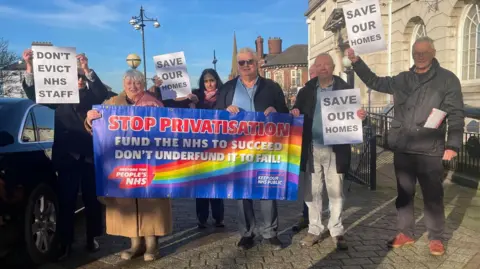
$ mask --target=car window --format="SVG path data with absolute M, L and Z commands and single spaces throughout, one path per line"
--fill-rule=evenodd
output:
M 54 133 L 54 111 L 48 107 L 42 106 L 35 106 L 33 109 L 33 113 L 34 113 L 37 131 L 38 137 L 39 137 L 38 141 L 53 141 Z
M 32 112 L 30 111 L 27 116 L 25 121 L 22 133 L 22 142 L 35 142 L 36 140 L 36 136 L 33 123 Z

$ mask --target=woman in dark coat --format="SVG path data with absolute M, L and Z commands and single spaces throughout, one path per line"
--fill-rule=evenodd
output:
M 216 101 L 217 91 L 223 84 L 217 72 L 213 69 L 205 69 L 202 73 L 199 80 L 199 88 L 193 91 L 193 94 L 198 97 L 198 101 L 195 108 L 204 109 L 213 109 Z M 196 210 L 198 221 L 198 227 L 201 229 L 206 228 L 206 224 L 209 216 L 209 205 L 211 206 L 212 214 L 216 227 L 224 227 L 224 206 L 223 199 L 196 198 Z

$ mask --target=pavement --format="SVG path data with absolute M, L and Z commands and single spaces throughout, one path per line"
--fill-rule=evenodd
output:
M 294 234 L 291 228 L 301 215 L 302 202 L 279 201 L 278 205 L 280 222 L 279 237 L 284 244 L 284 249 L 276 251 L 260 243 L 248 251 L 239 250 L 236 246 L 238 239 L 236 217 L 237 212 L 236 201 L 225 200 L 225 220 L 226 228 L 221 229 L 211 227 L 203 231 L 196 229 L 195 201 L 190 199 L 178 199 L 173 201 L 174 223 L 174 234 L 159 239 L 159 249 L 160 259 L 147 263 L 141 258 L 130 261 L 121 261 L 119 252 L 129 247 L 128 239 L 103 235 L 99 240 L 102 250 L 93 254 L 88 254 L 82 250 L 81 228 L 77 233 L 79 237 L 75 246 L 73 255 L 68 261 L 42 266 L 41 269 L 63 269 L 68 268 L 101 269 L 113 268 L 124 269 L 186 268 L 209 269 L 303 269 L 323 268 L 336 269 L 430 268 L 447 269 L 462 268 L 469 269 L 480 268 L 480 191 L 445 182 L 445 199 L 447 223 L 445 238 L 447 251 L 443 257 L 434 257 L 429 254 L 422 211 L 423 206 L 421 192 L 417 192 L 415 203 L 416 209 L 416 243 L 411 247 L 391 250 L 386 247 L 386 241 L 395 235 L 396 212 L 395 207 L 396 188 L 392 164 L 392 153 L 380 151 L 377 168 L 377 191 L 371 191 L 365 186 L 347 181 L 345 185 L 345 194 L 346 198 L 344 223 L 349 251 L 336 251 L 330 237 L 310 248 L 301 248 L 298 243 L 306 234 L 306 230 Z M 80 218 L 78 228 L 82 227 Z

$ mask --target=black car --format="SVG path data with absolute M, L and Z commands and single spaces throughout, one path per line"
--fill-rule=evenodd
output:
M 22 250 L 33 263 L 43 263 L 55 255 L 58 203 L 55 192 L 56 174 L 51 159 L 54 129 L 54 111 L 48 107 L 35 103 L 28 99 L 0 98 L 0 251 L 0 259 Z

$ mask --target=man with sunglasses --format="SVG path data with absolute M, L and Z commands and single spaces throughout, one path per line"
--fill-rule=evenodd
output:
M 242 48 L 237 55 L 237 62 L 240 75 L 224 84 L 219 90 L 215 108 L 221 110 L 225 109 L 231 113 L 235 114 L 241 111 L 249 111 L 262 112 L 266 115 L 277 112 L 282 113 L 287 113 L 289 112 L 283 91 L 277 83 L 269 79 L 264 78 L 258 75 L 258 60 L 254 51 L 249 48 Z M 275 200 L 261 200 L 260 204 L 264 225 L 260 231 L 265 243 L 272 245 L 274 249 L 279 249 L 283 246 L 277 236 L 278 224 L 278 218 L 277 205 Z M 239 210 L 239 230 L 242 237 L 238 244 L 239 247 L 246 249 L 252 247 L 254 243 L 254 232 L 256 224 L 254 214 L 253 201 L 249 199 L 238 200 Z
M 46 104 L 55 111 L 55 119 L 54 142 L 52 149 L 52 161 L 58 174 L 59 221 L 57 226 L 61 243 L 60 258 L 66 258 L 70 253 L 74 235 L 74 214 L 76 207 L 78 191 L 81 187 L 82 196 L 86 215 L 86 250 L 93 252 L 99 250 L 99 245 L 94 238 L 102 234 L 102 208 L 97 199 L 93 160 L 93 142 L 90 134 L 86 131 L 84 124 L 87 112 L 92 109 L 92 105 L 101 104 L 108 97 L 108 90 L 93 70 L 89 68 L 87 56 L 81 54 L 77 55 L 78 63 L 78 87 L 80 102 L 76 104 Z M 31 49 L 26 49 L 23 54 L 23 58 L 26 64 L 26 74 L 22 83 L 23 88 L 29 99 L 35 101 L 35 91 L 33 67 L 32 61 L 33 53 Z
M 413 233 L 415 224 L 414 211 L 414 200 L 417 179 L 423 195 L 426 228 L 428 232 L 430 254 L 437 256 L 444 255 L 445 249 L 442 241 L 445 223 L 444 205 L 443 200 L 444 193 L 442 183 L 444 177 L 442 160 L 448 161 L 456 156 L 463 142 L 464 122 L 464 105 L 460 82 L 454 73 L 441 67 L 435 56 L 436 53 L 433 40 L 428 37 L 423 37 L 416 40 L 412 47 L 414 66 L 409 70 L 392 77 L 379 77 L 371 71 L 365 63 L 355 53 L 352 48 L 346 51 L 356 73 L 369 88 L 384 93 L 393 94 L 395 111 L 388 134 L 388 143 L 394 154 L 394 167 L 397 180 L 397 189 L 398 195 L 396 201 L 398 229 L 398 234 L 388 242 L 389 247 L 397 248 L 415 243 Z M 428 124 L 429 120 L 436 113 L 441 116 L 434 120 L 434 124 Z

